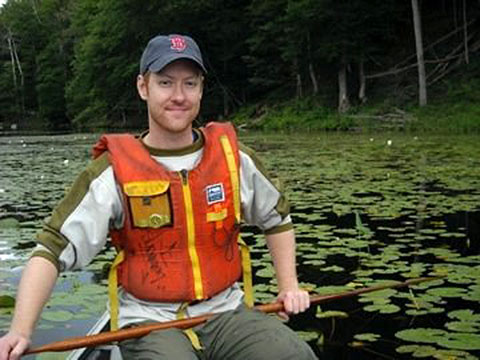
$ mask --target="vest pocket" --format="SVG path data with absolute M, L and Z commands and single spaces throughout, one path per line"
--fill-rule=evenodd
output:
M 167 181 L 137 181 L 124 184 L 124 192 L 127 196 L 130 209 L 132 216 L 132 223 L 134 227 L 147 228 L 158 228 L 172 224 L 172 217 L 170 201 L 168 191 L 170 183 Z

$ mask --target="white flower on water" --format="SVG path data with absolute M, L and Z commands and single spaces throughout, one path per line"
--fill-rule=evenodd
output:
M 392 140 L 388 139 L 390 140 L 387 140 L 387 145 L 390 146 L 392 145 Z
M 5 193 L 5 189 L 0 189 L 0 193 Z
M 69 161 L 70 160 L 66 159 L 63 161 L 64 165 L 68 165 L 69 163 Z
M 372 142 L 375 140 L 372 138 L 369 139 L 371 143 Z

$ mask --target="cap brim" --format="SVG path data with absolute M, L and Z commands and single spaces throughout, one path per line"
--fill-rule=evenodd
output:
M 158 59 L 149 66 L 148 70 L 152 72 L 157 72 L 161 71 L 164 67 L 177 60 L 183 59 L 190 60 L 193 62 L 206 74 L 207 72 L 202 62 L 193 56 L 183 54 L 179 54 L 176 56 L 170 56 L 166 58 Z

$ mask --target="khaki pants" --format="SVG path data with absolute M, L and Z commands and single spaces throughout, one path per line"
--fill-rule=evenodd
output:
M 236 310 L 217 315 L 204 324 L 194 328 L 204 349 L 198 352 L 193 348 L 188 338 L 181 330 L 172 329 L 157 331 L 139 339 L 126 340 L 120 343 L 123 360 L 150 360 L 154 359 L 185 360 L 290 360 L 308 360 L 317 358 L 308 345 L 300 339 L 295 333 L 276 318 L 254 310 L 247 309 L 242 305 Z

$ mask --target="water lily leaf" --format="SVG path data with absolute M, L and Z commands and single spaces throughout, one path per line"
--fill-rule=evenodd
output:
M 397 306 L 393 304 L 375 304 L 371 305 L 368 305 L 363 308 L 364 310 L 369 312 L 373 312 L 377 311 L 383 314 L 390 314 L 395 313 L 400 311 L 400 307 Z
M 460 309 L 462 310 L 457 310 L 449 312 L 447 316 L 452 319 L 456 319 L 461 320 L 467 322 L 479 322 L 480 324 L 480 314 L 474 314 L 474 312 L 470 309 Z
M 326 272 L 341 272 L 345 270 L 344 268 L 336 265 L 332 265 L 334 266 L 331 266 L 321 269 L 321 271 Z
M 397 290 L 393 289 L 384 289 L 382 290 L 381 290 L 359 295 L 363 298 L 388 298 L 396 294 L 397 292 Z
M 57 353 L 50 352 L 46 353 L 43 353 L 36 356 L 36 359 L 39 360 L 64 360 L 67 358 L 68 354 L 69 353 Z
M 255 272 L 255 275 L 259 277 L 266 278 L 271 278 L 274 274 L 274 270 L 271 268 L 264 268 Z
M 366 303 L 371 302 L 376 305 L 389 304 L 391 303 L 391 300 L 388 298 L 384 298 L 366 297 L 359 297 L 358 300 L 358 302 L 362 303 Z
M 480 334 L 464 333 L 452 333 L 447 338 L 439 339 L 438 344 L 444 347 L 455 349 L 464 350 L 480 350 Z
M 448 233 L 443 233 L 439 235 L 440 237 L 451 238 L 465 238 L 466 236 L 467 235 L 463 233 L 447 232 Z
M 321 286 L 317 288 L 316 293 L 319 295 L 330 295 L 335 294 L 346 291 L 351 290 L 349 287 L 345 286 Z
M 478 360 L 478 358 L 474 356 L 467 352 L 458 350 L 443 350 L 437 349 L 436 355 L 435 353 L 433 357 L 436 359 L 443 360 Z
M 462 296 L 462 299 L 465 300 L 469 301 L 480 302 L 480 290 L 478 289 L 470 291 L 469 292 L 469 293 L 464 296 Z
M 348 318 L 349 316 L 346 312 L 340 311 L 332 311 L 334 310 L 326 311 L 321 311 L 320 307 L 318 307 L 317 310 L 316 317 L 324 319 L 325 318 Z
M 320 335 L 318 332 L 312 331 L 296 331 L 296 332 L 301 339 L 307 342 L 309 341 L 316 340 L 319 336 Z
M 413 357 L 420 358 L 429 357 L 433 355 L 437 352 L 437 349 L 431 346 L 426 345 L 422 346 L 419 346 L 412 354 Z
M 365 333 L 361 334 L 357 334 L 353 336 L 356 340 L 363 341 L 373 342 L 377 341 L 377 340 L 382 337 L 378 334 L 372 333 Z
M 425 315 L 429 313 L 427 310 L 421 309 L 422 310 L 416 309 L 410 309 L 405 311 L 405 312 L 407 315 L 416 316 L 420 316 Z
M 474 333 L 475 332 L 480 331 L 480 323 L 476 324 L 477 323 L 463 321 L 461 322 L 449 322 L 444 325 L 450 330 L 456 331 L 459 332 L 470 332 Z
M 3 218 L 5 219 L 0 219 L 0 228 L 17 228 L 20 226 L 20 222 L 17 219 L 13 218 Z
M 396 352 L 403 354 L 407 353 L 411 353 L 413 352 L 421 346 L 419 345 L 403 345 L 396 348 Z
M 302 264 L 305 265 L 321 266 L 326 264 L 326 261 L 322 260 L 309 260 L 305 261 L 302 261 Z M 325 271 L 325 269 L 322 270 Z
M 0 308 L 13 308 L 15 305 L 15 298 L 11 296 L 7 295 L 4 295 L 0 296 Z
M 435 296 L 445 297 L 450 298 L 461 297 L 465 295 L 466 290 L 462 288 L 452 287 L 443 287 L 439 288 L 429 289 L 427 291 L 428 294 Z
M 427 343 L 436 343 L 443 338 L 447 338 L 448 334 L 445 330 L 430 328 L 418 328 L 414 329 L 408 329 L 402 330 L 394 334 L 396 337 L 402 340 L 414 342 Z
M 74 316 L 72 312 L 63 310 L 58 310 L 60 311 L 46 311 L 42 314 L 42 318 L 46 320 L 58 322 L 63 322 L 71 320 Z
M 444 280 L 443 279 L 439 279 L 437 280 L 427 281 L 422 283 L 411 286 L 412 289 L 418 290 L 425 289 L 435 286 L 439 286 L 444 284 Z

